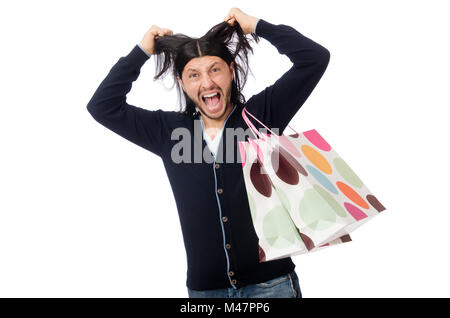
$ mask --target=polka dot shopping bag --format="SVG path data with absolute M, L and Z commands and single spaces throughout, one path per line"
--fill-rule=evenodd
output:
M 299 133 L 289 126 L 296 134 L 278 136 L 243 107 L 242 116 L 256 138 L 238 142 L 244 177 L 253 224 L 259 240 L 259 248 L 260 262 L 272 260 L 315 251 L 329 246 L 351 241 L 349 233 L 375 216 L 385 208 L 341 157 L 315 129 Z M 252 117 L 272 134 L 264 134 L 258 131 L 248 118 L 247 114 Z

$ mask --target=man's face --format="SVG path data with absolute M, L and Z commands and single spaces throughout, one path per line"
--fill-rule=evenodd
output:
M 191 59 L 184 67 L 182 75 L 182 81 L 178 76 L 178 80 L 184 91 L 194 102 L 202 114 L 210 119 L 219 120 L 224 119 L 228 105 L 230 104 L 232 81 L 234 77 L 233 62 L 228 66 L 222 58 L 215 56 L 205 56 Z

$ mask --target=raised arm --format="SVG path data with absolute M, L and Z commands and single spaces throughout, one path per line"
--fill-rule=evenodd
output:
M 278 52 L 287 56 L 293 64 L 291 68 L 285 73 L 272 85 L 265 88 L 264 90 L 250 98 L 247 103 L 247 110 L 254 115 L 270 128 L 278 128 L 280 135 L 309 96 L 323 75 L 328 65 L 330 57 L 330 53 L 327 49 L 303 35 L 291 27 L 283 24 L 275 25 L 264 20 L 260 19 L 256 27 L 255 33 L 259 36 L 264 38 L 277 48 Z M 268 65 L 272 61 L 267 61 Z M 258 127 L 257 123 L 254 124 Z
M 160 156 L 162 151 L 162 146 L 164 142 L 164 113 L 161 109 L 155 110 L 148 110 L 131 105 L 126 102 L 126 96 L 131 89 L 133 83 L 139 76 L 141 67 L 150 57 L 152 53 L 152 48 L 149 44 L 149 37 L 153 36 L 150 29 L 145 35 L 141 43 L 135 46 L 127 56 L 121 57 L 118 61 L 112 68 L 95 92 L 88 104 L 87 109 L 95 120 L 107 128 L 128 140 Z M 153 25 L 152 29 L 158 31 Z

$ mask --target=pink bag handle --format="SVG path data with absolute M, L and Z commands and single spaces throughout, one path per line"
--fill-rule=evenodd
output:
M 262 140 L 266 140 L 263 137 L 263 136 L 256 128 L 251 121 L 250 121 L 245 113 L 246 109 L 245 110 L 245 106 L 242 111 L 242 116 L 245 122 L 248 126 L 255 137 L 256 140 L 258 135 Z M 254 116 L 250 114 L 252 117 Z
M 242 111 L 242 116 L 244 120 L 251 130 L 253 134 L 258 136 L 264 140 L 262 133 L 259 132 L 253 124 L 248 118 L 246 114 L 247 113 L 265 128 L 274 135 L 278 137 L 276 134 L 260 121 L 245 108 L 247 107 L 244 107 Z M 298 135 L 300 135 L 296 130 L 291 127 L 292 126 L 287 125 L 287 127 L 288 127 L 292 130 Z

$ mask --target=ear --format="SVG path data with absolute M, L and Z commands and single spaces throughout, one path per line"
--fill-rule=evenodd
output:
M 232 80 L 234 80 L 234 62 L 231 62 L 230 65 L 230 70 L 232 73 Z
M 183 90 L 184 91 L 185 91 L 184 86 L 184 85 L 181 78 L 178 76 L 177 75 L 177 79 L 180 85 L 182 86 Z

